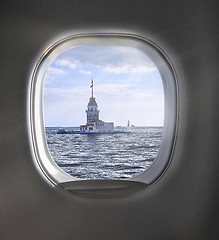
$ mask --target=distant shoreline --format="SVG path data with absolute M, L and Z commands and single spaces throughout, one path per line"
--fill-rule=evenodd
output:
M 57 128 L 55 129 L 60 128 L 74 128 L 75 129 L 80 127 L 70 126 L 45 126 L 45 128 Z M 131 126 L 131 128 L 163 128 L 163 126 Z M 113 128 L 127 128 L 127 126 L 116 126 Z

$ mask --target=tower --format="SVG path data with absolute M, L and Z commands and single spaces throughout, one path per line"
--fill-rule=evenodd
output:
M 91 81 L 91 87 L 90 85 L 91 91 L 91 97 L 87 106 L 87 111 L 86 109 L 87 117 L 87 124 L 90 124 L 95 121 L 99 120 L 99 113 L 100 111 L 98 110 L 98 106 L 94 97 L 93 96 L 93 78 Z

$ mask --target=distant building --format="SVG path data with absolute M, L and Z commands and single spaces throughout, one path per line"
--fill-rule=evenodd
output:
M 131 132 L 130 125 L 130 121 L 128 119 L 127 129 L 126 130 L 127 132 Z
M 81 132 L 92 133 L 98 132 L 101 133 L 109 133 L 114 132 L 114 123 L 112 122 L 105 122 L 99 119 L 99 114 L 100 110 L 98 110 L 98 106 L 96 101 L 94 97 L 93 96 L 93 88 L 94 88 L 93 84 L 93 80 L 92 78 L 90 87 L 91 89 L 91 97 L 87 106 L 87 110 L 85 111 L 87 115 L 87 121 L 86 125 L 80 125 L 80 130 Z

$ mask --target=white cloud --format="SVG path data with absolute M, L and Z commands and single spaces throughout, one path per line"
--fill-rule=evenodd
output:
M 155 66 L 139 65 L 126 64 L 121 63 L 118 65 L 111 65 L 113 64 L 108 65 L 105 67 L 103 67 L 103 70 L 107 72 L 111 72 L 119 74 L 122 73 L 129 73 L 144 72 L 148 72 L 156 70 L 156 68 Z
M 74 59 L 70 60 L 66 59 L 57 59 L 55 62 L 56 65 L 61 66 L 68 67 L 72 69 L 75 69 L 76 67 L 81 65 L 80 61 Z
M 89 71 L 87 71 L 82 69 L 78 71 L 83 74 L 89 75 L 93 74 Z
M 89 91 L 87 87 L 68 88 L 51 87 L 45 87 L 44 90 L 44 96 L 50 95 L 59 96 L 63 96 L 67 98 L 68 94 L 69 95 L 75 96 L 74 95 L 84 96 L 88 95 L 88 91 Z
M 102 84 L 104 85 L 99 85 L 94 87 L 94 92 L 98 94 L 117 95 L 123 94 L 126 89 L 130 87 L 130 85 L 126 84 Z
M 47 71 L 47 77 L 50 77 L 54 75 L 61 74 L 65 74 L 66 72 L 62 69 L 57 68 L 53 67 L 49 67 L 49 69 Z
M 157 70 L 157 69 L 153 62 L 142 52 L 137 49 L 131 47 L 95 46 L 78 46 L 80 47 L 73 48 L 65 52 L 58 57 L 55 61 L 56 64 L 60 66 L 65 66 L 74 69 L 78 66 L 82 67 L 86 65 L 96 66 L 102 69 L 107 72 L 115 73 L 119 74 L 120 73 L 124 73 L 147 72 Z M 85 74 L 89 72 L 83 69 L 79 71 Z
M 106 97 L 120 98 L 123 96 L 128 96 L 137 99 L 150 98 L 148 97 L 154 96 L 158 97 L 159 96 L 163 96 L 162 90 L 147 90 L 147 91 L 139 89 L 134 89 L 132 85 L 130 84 L 104 84 L 100 85 L 94 86 L 94 96 L 99 97 Z M 88 86 L 79 86 L 70 88 L 48 87 L 44 87 L 44 95 L 65 96 L 66 98 L 69 94 L 69 96 L 90 97 L 91 92 Z

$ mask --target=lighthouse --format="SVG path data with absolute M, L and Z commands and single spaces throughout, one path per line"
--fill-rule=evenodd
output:
M 93 87 L 94 89 L 93 78 L 91 81 L 91 87 L 90 85 L 91 91 L 91 96 L 88 103 L 87 108 L 87 110 L 85 111 L 87 115 L 87 124 L 92 124 L 94 122 L 99 120 L 99 114 L 100 110 L 98 110 L 98 106 L 96 101 L 93 95 Z
M 105 122 L 99 119 L 99 115 L 100 109 L 99 111 L 98 106 L 95 98 L 94 97 L 94 83 L 92 78 L 91 81 L 91 86 L 90 84 L 91 92 L 91 96 L 87 105 L 87 109 L 85 110 L 87 117 L 87 121 L 85 125 L 80 125 L 80 130 L 74 131 L 75 130 L 68 131 L 64 129 L 60 129 L 57 133 L 58 134 L 72 134 L 77 133 L 82 134 L 86 134 L 101 133 L 99 134 L 106 133 L 110 134 L 115 133 L 131 133 L 130 126 L 130 122 L 128 121 L 127 129 L 123 131 L 118 131 L 114 130 L 114 123 L 112 122 Z
M 94 83 L 92 78 L 91 80 L 91 86 L 90 84 L 91 92 L 91 96 L 88 103 L 87 108 L 85 111 L 87 115 L 87 121 L 86 125 L 80 125 L 80 129 L 81 133 L 113 133 L 114 131 L 114 123 L 112 122 L 105 122 L 99 119 L 99 114 L 100 110 L 98 110 L 98 106 L 95 98 L 94 97 Z

